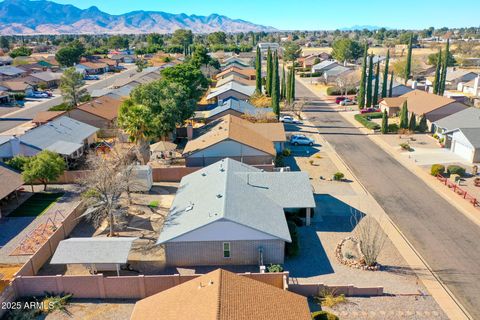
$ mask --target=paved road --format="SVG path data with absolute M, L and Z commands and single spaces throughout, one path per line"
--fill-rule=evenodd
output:
M 319 101 L 305 107 L 305 115 L 317 126 L 318 130 L 335 149 L 386 212 L 426 261 L 475 319 L 480 319 L 480 228 L 434 191 L 419 178 L 413 174 L 348 122 L 326 102 Z M 320 100 L 297 80 L 297 98 L 304 97 L 313 100 Z
M 37 113 L 41 111 L 45 111 L 54 106 L 62 103 L 62 97 L 58 96 L 44 101 L 44 102 L 16 111 L 12 113 L 1 116 L 0 123 L 0 133 L 10 129 L 22 123 L 26 122 L 26 120 L 20 121 L 15 121 L 12 119 L 32 119 L 35 115 Z M 87 89 L 90 93 L 93 89 L 94 90 L 105 88 L 113 84 L 116 79 L 123 77 L 127 77 L 131 74 L 136 73 L 136 68 L 133 66 L 129 66 L 129 69 L 124 71 L 121 73 L 113 75 L 105 79 L 102 79 L 93 83 L 85 85 Z

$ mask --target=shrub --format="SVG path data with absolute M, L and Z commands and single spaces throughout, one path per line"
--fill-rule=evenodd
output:
M 151 201 L 148 205 L 148 207 L 153 208 L 157 208 L 159 206 L 159 202 L 155 200 L 153 201 Z
M 466 169 L 460 166 L 456 165 L 449 165 L 447 168 L 447 172 L 450 174 L 457 174 L 462 177 L 465 176 L 466 170 Z
M 333 179 L 336 181 L 340 181 L 344 178 L 344 174 L 341 172 L 337 172 L 333 175 Z
M 341 89 L 337 87 L 328 87 L 326 92 L 328 96 L 329 95 L 335 96 L 336 95 L 341 95 L 345 93 L 345 89 Z M 347 94 L 349 95 L 356 94 L 356 88 L 348 88 L 347 90 Z
M 282 155 L 286 157 L 291 155 L 291 150 L 287 148 L 286 148 L 282 151 Z
M 372 130 L 376 130 L 380 129 L 380 125 L 374 122 L 368 120 L 366 116 L 370 114 L 357 114 L 353 117 L 365 127 Z
M 272 273 L 277 272 L 283 272 L 284 269 L 283 268 L 280 264 L 269 264 L 271 265 L 267 267 L 267 271 Z
M 399 128 L 398 124 L 394 123 L 393 124 L 389 124 L 388 127 L 387 131 L 391 133 L 397 133 L 399 129 Z
M 433 138 L 437 139 L 440 137 L 436 134 L 437 133 L 433 134 Z
M 18 101 L 23 101 L 25 98 L 25 94 L 20 92 L 15 92 L 17 93 L 13 93 L 9 94 L 10 98 L 15 100 Z
M 339 318 L 335 315 L 326 311 L 318 311 L 312 313 L 312 320 L 339 320 Z
M 315 300 L 319 301 L 321 306 L 323 306 L 331 308 L 339 304 L 342 304 L 347 302 L 347 300 L 344 294 L 336 295 L 334 291 L 324 290 L 325 291 L 321 292 L 319 296 L 315 297 Z
M 286 243 L 285 247 L 286 255 L 289 257 L 293 257 L 299 254 L 299 242 L 297 230 L 297 227 L 295 223 L 291 221 L 287 221 L 287 223 L 292 242 L 290 243 Z
M 284 158 L 283 154 L 277 154 L 274 161 L 275 165 L 275 167 L 284 167 L 285 165 Z
M 409 151 L 413 151 L 413 147 L 412 149 L 410 145 L 408 144 L 410 143 L 405 142 L 403 143 L 401 143 L 399 144 L 402 149 L 402 150 Z
M 444 174 L 445 170 L 445 166 L 440 164 L 433 164 L 431 167 L 431 168 L 430 172 L 432 176 L 436 176 L 440 174 L 440 175 Z
M 67 111 L 72 109 L 72 107 L 64 103 L 61 103 L 61 104 L 54 106 L 48 109 L 48 111 Z

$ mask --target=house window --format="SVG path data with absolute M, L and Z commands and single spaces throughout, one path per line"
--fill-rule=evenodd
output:
M 230 246 L 230 242 L 224 242 L 223 245 L 223 257 L 226 258 L 230 258 L 231 256 Z

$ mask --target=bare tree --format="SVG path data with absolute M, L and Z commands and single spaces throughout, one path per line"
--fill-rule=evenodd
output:
M 341 75 L 336 78 L 336 86 L 339 88 L 341 95 L 347 95 L 349 90 L 354 88 L 358 85 L 360 81 L 360 77 L 359 73 L 355 70 L 355 71 L 346 72 L 346 73 Z
M 352 213 L 352 223 L 354 227 L 354 234 L 359 242 L 362 258 L 367 266 L 376 266 L 378 257 L 383 249 L 386 239 L 386 235 L 383 230 L 380 223 L 370 216 L 366 216 L 361 212 L 354 210 Z

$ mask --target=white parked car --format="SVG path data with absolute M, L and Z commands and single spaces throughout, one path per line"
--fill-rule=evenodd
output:
M 300 145 L 304 145 L 313 146 L 315 142 L 314 140 L 304 135 L 292 135 L 290 139 L 290 144 L 297 146 Z
M 291 116 L 287 116 L 289 115 L 280 117 L 280 122 L 287 123 L 299 124 L 301 123 L 300 121 L 296 119 Z
M 47 98 L 49 97 L 47 93 L 39 92 L 34 92 L 32 95 L 33 98 Z
M 353 105 L 356 104 L 356 101 L 346 98 L 347 99 L 345 99 L 342 101 L 340 103 L 341 106 Z

